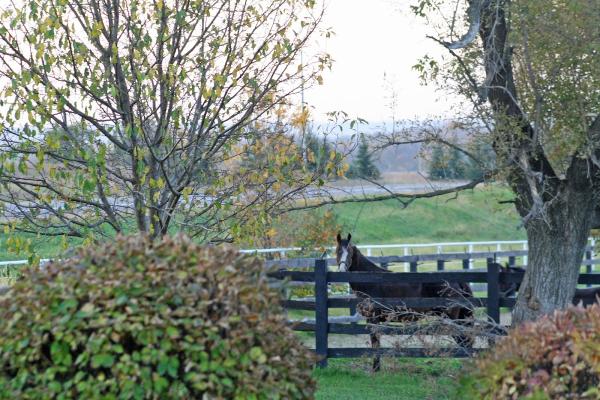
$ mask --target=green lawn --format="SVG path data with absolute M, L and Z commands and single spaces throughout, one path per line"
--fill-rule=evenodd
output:
M 314 375 L 318 382 L 317 399 L 322 400 L 336 399 L 353 400 L 371 399 L 384 400 L 388 399 L 401 400 L 408 400 L 431 399 L 440 400 L 452 398 L 463 361 L 452 359 L 417 359 L 413 358 L 391 359 L 383 359 L 383 372 L 371 373 L 369 369 L 371 361 L 366 359 L 338 359 L 330 360 L 328 368 L 315 370 Z
M 513 204 L 499 204 L 499 201 L 511 200 L 513 196 L 508 189 L 495 186 L 462 192 L 458 196 L 450 195 L 429 199 L 417 199 L 405 209 L 397 200 L 372 203 L 349 203 L 337 205 L 332 207 L 345 229 L 351 232 L 357 243 L 362 244 L 402 243 L 419 243 L 451 241 L 521 240 L 526 238 L 524 229 L 518 229 L 520 221 Z

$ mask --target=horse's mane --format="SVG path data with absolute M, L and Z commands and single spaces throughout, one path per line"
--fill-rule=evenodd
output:
M 357 260 L 357 264 L 360 271 L 383 272 L 389 272 L 388 270 L 379 266 L 362 254 L 356 246 L 353 246 L 353 253 Z

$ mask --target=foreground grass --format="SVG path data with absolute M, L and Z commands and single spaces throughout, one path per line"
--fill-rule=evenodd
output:
M 367 359 L 338 359 L 330 360 L 328 368 L 315 370 L 314 376 L 318 382 L 316 399 L 320 400 L 341 399 L 365 399 L 369 398 L 381 400 L 392 399 L 396 400 L 441 399 L 452 399 L 457 387 L 457 381 L 463 361 L 452 359 L 426 359 L 403 358 L 399 359 L 383 359 L 383 371 L 376 373 L 371 373 L 369 369 L 371 361 Z

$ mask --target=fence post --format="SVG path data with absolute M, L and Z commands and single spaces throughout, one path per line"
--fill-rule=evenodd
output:
M 468 251 L 470 255 L 473 253 L 474 248 L 472 243 L 471 242 L 468 246 Z M 469 269 L 472 269 L 473 267 L 473 260 L 471 259 L 469 259 Z
M 524 266 L 526 268 L 528 264 L 528 257 L 526 254 L 523 258 Z M 529 243 L 525 242 L 522 247 L 524 251 L 527 251 L 528 249 L 528 244 Z
M 514 267 L 516 264 L 516 257 L 514 256 L 509 256 L 508 258 L 508 262 L 509 266 Z
M 315 316 L 316 320 L 315 333 L 315 344 L 317 356 L 321 359 L 317 362 L 317 366 L 323 368 L 327 366 L 328 332 L 328 312 L 327 271 L 327 260 L 322 260 L 320 259 L 315 261 Z
M 490 318 L 496 323 L 500 324 L 499 290 L 499 270 L 497 266 L 494 262 L 494 258 L 487 258 L 487 313 Z
M 437 260 L 437 271 L 444 271 L 445 260 Z
M 417 262 L 415 261 L 411 262 L 410 263 L 410 272 L 417 272 Z
M 468 259 L 463 259 L 462 262 L 462 266 L 463 270 L 468 270 L 470 265 L 470 260 Z
M 592 260 L 592 252 L 591 250 L 587 250 L 585 254 L 585 258 L 588 262 Z M 585 267 L 586 273 L 588 274 L 592 273 L 592 265 L 591 263 L 587 263 Z M 587 287 L 591 287 L 593 285 L 589 284 L 588 283 Z
M 594 259 L 595 257 L 595 250 L 596 240 L 593 236 L 591 239 L 591 259 Z M 595 267 L 596 266 L 592 265 L 592 272 L 595 271 Z
M 404 271 L 406 272 L 410 271 L 409 270 L 410 263 L 404 263 Z M 408 256 L 409 254 L 408 248 L 406 247 L 404 247 L 404 252 L 403 250 L 404 256 Z

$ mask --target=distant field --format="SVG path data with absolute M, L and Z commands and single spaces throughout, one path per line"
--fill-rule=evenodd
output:
M 512 204 L 498 204 L 502 200 L 510 200 L 512 196 L 509 190 L 495 186 L 463 192 L 456 196 L 452 195 L 429 199 L 418 199 L 404 209 L 397 200 L 389 200 L 384 202 L 340 204 L 332 207 L 347 232 L 351 232 L 357 244 L 407 243 L 421 243 L 447 241 L 473 241 L 525 239 L 524 229 L 518 229 L 519 219 Z M 26 235 L 32 242 L 32 246 L 41 257 L 52 257 L 61 253 L 62 239 L 30 235 Z M 6 235 L 0 233 L 0 260 L 14 260 L 25 256 L 7 252 Z
M 397 200 L 372 203 L 350 203 L 337 205 L 332 207 L 347 231 L 351 232 L 357 244 L 408 243 L 419 243 L 451 241 L 521 240 L 526 238 L 525 231 L 519 228 L 519 218 L 513 204 L 499 204 L 499 201 L 512 199 L 512 193 L 507 189 L 495 186 L 462 192 L 458 196 L 452 195 L 429 199 L 417 199 L 404 210 Z

